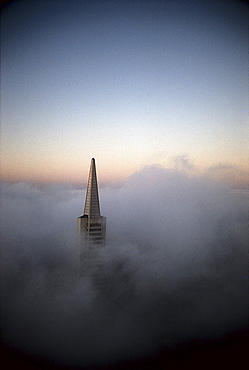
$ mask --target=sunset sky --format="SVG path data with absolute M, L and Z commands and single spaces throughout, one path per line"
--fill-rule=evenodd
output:
M 85 183 L 91 158 L 95 156 L 100 181 L 104 183 L 121 181 L 147 165 L 158 164 L 166 168 L 173 166 L 184 166 L 195 173 L 211 173 L 215 177 L 227 176 L 233 183 L 245 186 L 249 179 L 248 80 L 248 4 L 244 1 L 155 0 L 127 1 L 63 1 L 12 1 L 4 7 L 2 14 L 2 80 L 1 137 L 2 181 L 61 182 Z

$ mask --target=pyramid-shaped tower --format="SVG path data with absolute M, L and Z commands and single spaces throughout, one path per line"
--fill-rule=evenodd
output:
M 100 209 L 99 202 L 97 178 L 95 160 L 93 157 L 91 161 L 86 197 L 84 210 L 84 214 L 77 219 L 79 240 L 80 262 L 80 273 L 84 276 L 88 276 L 92 279 L 95 286 L 101 288 L 103 284 L 103 276 L 104 266 L 103 253 L 101 253 L 101 249 L 105 246 L 106 238 L 106 218 L 100 215 Z
M 99 202 L 98 191 L 97 178 L 96 171 L 95 160 L 96 159 L 92 158 L 91 163 L 88 181 L 87 191 L 86 196 L 84 212 L 84 215 L 88 216 L 91 220 L 91 218 L 96 218 L 100 217 L 100 211 Z

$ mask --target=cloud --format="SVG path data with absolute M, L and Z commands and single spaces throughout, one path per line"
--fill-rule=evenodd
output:
M 206 169 L 205 175 L 207 178 L 222 182 L 231 184 L 232 186 L 242 188 L 249 189 L 249 172 L 242 168 L 242 167 L 234 165 L 227 163 L 220 163 L 218 164 L 210 167 Z
M 159 166 L 150 166 L 132 175 L 120 188 L 111 189 L 107 187 L 100 189 L 101 211 L 107 218 L 107 244 L 104 255 L 106 262 L 106 275 L 109 288 L 105 293 L 85 289 L 91 283 L 77 276 L 77 255 L 76 218 L 82 214 L 85 191 L 75 189 L 69 185 L 52 185 L 38 188 L 25 183 L 15 184 L 4 184 L 2 189 L 3 261 L 3 338 L 6 343 L 26 353 L 42 356 L 57 362 L 70 365 L 105 364 L 144 356 L 163 347 L 170 347 L 199 338 L 217 338 L 246 327 L 248 310 L 247 291 L 248 287 L 246 253 L 248 242 L 248 215 L 249 199 L 223 184 L 210 182 L 207 178 L 188 177 L 181 169 L 166 170 Z
M 185 171 L 193 170 L 195 169 L 194 165 L 191 162 L 188 155 L 186 154 L 180 154 L 182 155 L 173 156 L 169 158 L 171 163 L 172 164 L 174 169 L 179 170 L 187 170 Z

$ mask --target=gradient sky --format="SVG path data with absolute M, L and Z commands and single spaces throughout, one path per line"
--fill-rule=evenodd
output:
M 25 1 L 7 3 L 2 12 L 2 132 L 1 136 L 2 152 L 2 177 L 4 181 L 62 181 L 82 183 L 86 181 L 91 157 L 96 157 L 99 178 L 101 182 L 119 181 L 146 165 L 156 163 L 168 168 L 172 164 L 172 158 L 184 158 L 199 172 L 229 169 L 237 173 L 237 182 L 248 179 L 249 142 L 248 122 L 248 7 L 245 1 L 166 0 L 162 1 L 114 1 L 47 0 Z

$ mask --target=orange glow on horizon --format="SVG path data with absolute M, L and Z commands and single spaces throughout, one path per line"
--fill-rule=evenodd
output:
M 9 163 L 8 166 L 2 166 L 1 177 L 3 182 L 8 182 L 12 183 L 17 182 L 46 183 L 70 183 L 85 187 L 87 183 L 91 157 L 89 160 L 83 160 L 79 161 L 72 166 L 68 163 L 58 162 L 44 162 L 36 163 L 36 165 L 30 166 L 24 164 L 20 161 Z M 195 167 L 193 171 L 189 170 L 189 175 L 196 177 L 203 176 L 217 182 L 224 182 L 236 187 L 249 188 L 249 172 L 247 166 L 217 165 L 208 168 L 201 166 L 199 168 Z M 122 164 L 115 162 L 106 164 L 105 160 L 98 160 L 96 157 L 96 164 L 98 180 L 100 186 L 108 184 L 113 186 L 122 184 L 129 176 L 138 171 L 142 170 L 145 166 L 133 166 L 128 162 Z M 173 167 L 164 165 L 163 168 L 171 168 Z

